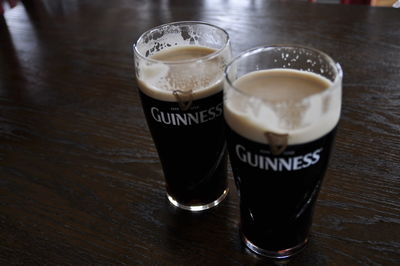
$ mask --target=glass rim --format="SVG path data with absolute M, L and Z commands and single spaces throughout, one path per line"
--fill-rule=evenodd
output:
M 133 45 L 133 49 L 135 54 L 142 59 L 154 63 L 161 63 L 171 65 L 176 65 L 202 62 L 214 59 L 214 58 L 219 56 L 229 45 L 230 41 L 230 36 L 226 30 L 216 25 L 201 21 L 176 21 L 178 22 L 165 23 L 152 28 L 142 33 L 135 43 Z M 176 61 L 168 61 L 153 59 L 144 55 L 139 51 L 138 46 L 139 42 L 142 41 L 145 36 L 155 31 L 172 25 L 172 26 L 185 25 L 203 25 L 211 27 L 216 29 L 222 32 L 225 36 L 225 41 L 223 46 L 214 52 L 197 58 L 192 59 L 188 59 Z
M 235 62 L 242 59 L 261 52 L 277 48 L 292 48 L 303 49 L 315 52 L 321 55 L 333 66 L 336 71 L 336 76 L 331 85 L 325 90 L 321 92 L 310 95 L 301 99 L 308 99 L 315 96 L 324 94 L 329 93 L 342 81 L 343 76 L 343 72 L 341 67 L 339 63 L 335 61 L 326 53 L 314 48 L 306 46 L 293 44 L 277 44 L 275 45 L 268 45 L 255 47 L 244 51 L 230 61 L 225 68 L 224 74 L 224 78 L 227 82 L 229 86 L 239 93 L 249 97 L 261 98 L 246 92 L 237 87 L 233 85 L 233 81 L 229 77 L 228 72 Z M 296 70 L 295 68 L 281 68 L 284 69 L 289 69 Z M 306 72 L 315 73 L 310 71 L 304 71 Z M 278 102 L 285 102 L 285 100 L 281 100 L 283 101 Z M 267 101 L 267 99 L 262 99 Z

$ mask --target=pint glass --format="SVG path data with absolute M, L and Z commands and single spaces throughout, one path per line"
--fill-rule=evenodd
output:
M 246 246 L 255 253 L 274 258 L 287 258 L 300 251 L 307 243 L 313 215 L 313 210 L 327 166 L 341 108 L 342 72 L 340 66 L 324 53 L 314 49 L 297 46 L 272 46 L 252 49 L 235 58 L 226 68 L 225 81 L 224 115 L 227 125 L 227 133 L 228 149 L 235 181 L 240 196 L 241 236 Z
M 231 51 L 229 37 L 226 31 L 216 26 L 200 22 L 177 22 L 159 26 L 144 33 L 134 45 L 135 72 L 144 114 L 158 152 L 166 182 L 167 197 L 172 204 L 180 208 L 191 211 L 201 211 L 217 205 L 225 198 L 228 192 L 227 183 L 227 153 L 225 137 L 225 127 L 223 117 L 223 89 L 224 69 L 231 58 Z

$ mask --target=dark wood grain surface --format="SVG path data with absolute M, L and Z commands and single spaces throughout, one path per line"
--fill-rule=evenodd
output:
M 142 32 L 159 24 L 182 20 L 203 20 L 225 28 L 230 34 L 234 53 L 259 45 L 278 43 L 295 43 L 314 47 L 324 51 L 341 63 L 344 71 L 343 109 L 332 160 L 317 204 L 310 243 L 303 253 L 289 261 L 289 265 L 400 265 L 400 253 L 400 9 L 360 6 L 314 4 L 298 1 L 235 1 L 231 0 L 161 1 L 90 1 L 26 0 L 0 18 L 0 265 L 7 265 L 233 265 L 259 265 L 276 263 L 249 253 L 240 242 L 238 231 L 239 205 L 231 173 L 229 178 L 231 193 L 221 205 L 205 213 L 192 214 L 174 209 L 166 200 L 161 167 L 141 109 L 134 77 L 132 45 Z

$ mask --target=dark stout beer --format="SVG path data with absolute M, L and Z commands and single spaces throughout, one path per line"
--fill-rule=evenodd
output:
M 328 94 L 321 96 L 325 90 L 333 85 L 330 81 L 318 75 L 296 70 L 275 69 L 252 72 L 239 78 L 233 85 L 244 94 L 227 93 L 225 104 L 225 118 L 228 125 L 227 131 L 228 149 L 236 185 L 240 194 L 241 230 L 244 241 L 253 251 L 264 255 L 276 257 L 283 256 L 290 250 L 300 248 L 306 243 L 312 221 L 313 210 L 328 163 L 340 110 L 340 104 L 336 107 L 331 106 L 338 103 L 339 94 Z M 287 145 L 279 155 L 274 152 L 266 135 L 269 131 L 287 137 Z M 322 112 L 321 121 L 306 124 L 309 117 Z M 249 104 L 245 95 L 253 95 L 261 100 Z M 311 97 L 310 102 L 302 102 L 304 97 Z M 289 104 L 277 105 L 280 100 Z
M 241 216 L 241 230 L 243 234 L 251 243 L 266 250 L 277 251 L 283 250 L 301 245 L 307 238 L 311 224 L 314 205 L 327 167 L 335 130 L 316 140 L 308 143 L 288 146 L 283 154 L 279 156 L 271 155 L 269 145 L 253 142 L 237 134 L 229 128 L 227 136 L 229 142 L 234 144 L 229 146 L 229 152 L 234 175 L 237 187 L 240 192 Z
M 142 67 L 142 79 L 138 80 L 141 101 L 149 128 L 159 155 L 166 181 L 167 191 L 170 201 L 177 206 L 193 210 L 198 206 L 202 206 L 218 202 L 224 198 L 227 192 L 226 174 L 227 170 L 227 152 L 225 138 L 225 126 L 223 118 L 223 95 L 221 81 L 222 77 L 220 62 L 218 58 L 191 67 L 186 64 L 173 63 L 178 61 L 194 59 L 212 54 L 215 50 L 208 48 L 195 46 L 172 47 L 155 54 L 150 58 L 165 62 L 169 62 L 168 69 L 162 64 L 148 68 Z
M 203 205 L 212 202 L 220 197 L 226 189 L 226 153 L 224 129 L 222 110 L 222 91 L 203 99 L 194 101 L 190 109 L 184 112 L 180 111 L 178 103 L 160 101 L 149 97 L 141 92 L 140 94 L 147 122 L 157 149 L 166 180 L 168 194 L 179 203 L 185 205 Z

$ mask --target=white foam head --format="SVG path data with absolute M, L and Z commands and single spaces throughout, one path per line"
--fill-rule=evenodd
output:
M 225 118 L 229 126 L 240 135 L 257 142 L 262 143 L 268 143 L 264 133 L 269 132 L 277 134 L 288 134 L 288 144 L 296 144 L 305 143 L 319 138 L 331 131 L 336 125 L 339 119 L 341 106 L 341 83 L 334 84 L 327 79 L 319 75 L 304 71 L 284 69 L 274 69 L 272 70 L 256 71 L 243 76 L 233 84 L 237 86 L 235 89 L 226 84 L 224 110 Z M 320 92 L 312 93 L 305 97 L 296 96 L 296 91 L 290 92 L 280 93 L 285 89 L 281 82 L 274 80 L 272 85 L 259 83 L 260 91 L 255 93 L 250 84 L 252 80 L 258 79 L 262 76 L 278 75 L 283 74 L 282 79 L 287 79 L 290 75 L 298 76 L 302 79 L 323 84 L 326 89 Z M 301 90 L 302 84 L 299 82 L 294 84 L 296 88 Z M 263 92 L 262 89 L 272 90 L 272 92 Z M 309 86 L 306 81 L 305 86 Z
M 225 90 L 224 103 L 225 117 L 229 126 L 240 135 L 256 142 L 265 143 L 269 141 L 274 141 L 271 136 L 279 136 L 281 144 L 277 142 L 270 145 L 299 144 L 315 140 L 331 131 L 337 124 L 341 111 L 342 72 L 339 64 L 326 54 L 315 49 L 296 45 L 274 45 L 272 46 L 257 47 L 243 53 L 231 61 L 225 71 Z
M 223 77 L 223 71 L 231 56 L 229 37 L 225 31 L 215 26 L 200 22 L 179 22 L 159 26 L 143 34 L 135 45 L 135 62 L 136 76 L 141 90 L 148 95 L 154 98 L 167 101 L 177 101 L 173 93 L 177 90 L 186 92 L 191 90 L 194 99 L 204 97 L 222 89 L 221 84 Z M 193 56 L 184 57 L 178 58 L 180 53 L 188 53 L 188 50 L 194 50 Z M 170 54 L 176 54 L 177 58 L 170 60 Z M 196 53 L 200 50 L 207 51 L 202 54 Z

